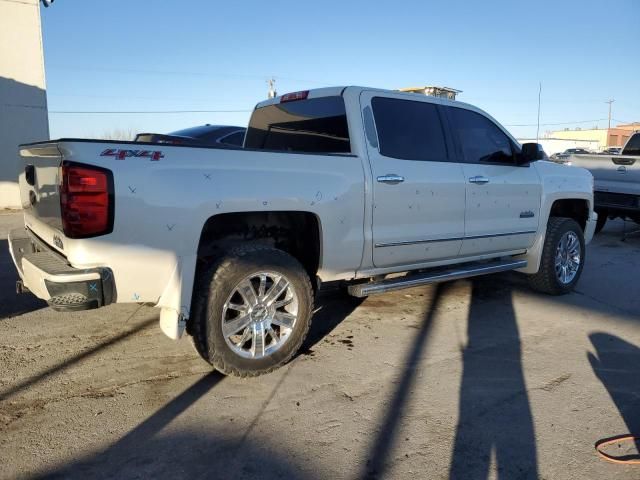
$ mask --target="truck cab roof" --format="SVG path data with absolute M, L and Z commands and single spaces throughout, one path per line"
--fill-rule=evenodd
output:
M 452 105 L 473 110 L 480 110 L 472 105 L 463 102 L 445 99 L 446 98 L 428 96 L 421 93 L 409 92 L 398 90 L 385 89 L 362 86 L 336 86 L 332 87 L 326 87 L 295 92 L 288 93 L 259 102 L 255 108 L 259 108 L 280 103 L 284 101 L 291 101 L 292 95 L 300 95 L 305 94 L 304 99 L 309 99 L 330 96 L 341 96 L 347 88 L 351 90 L 372 91 L 387 94 L 391 93 L 415 99 L 416 96 L 428 99 L 434 103 L 446 105 Z

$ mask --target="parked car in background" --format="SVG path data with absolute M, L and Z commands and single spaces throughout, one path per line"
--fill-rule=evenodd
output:
M 599 153 L 602 155 L 617 155 L 621 154 L 622 150 L 622 147 L 607 147 L 609 148 L 605 148 L 602 152 Z
M 150 133 L 141 133 L 136 136 L 135 141 L 162 144 L 207 146 L 224 145 L 237 146 L 242 147 L 246 131 L 245 127 L 234 126 L 214 125 L 207 124 L 205 125 L 188 128 L 166 134 Z
M 585 154 L 590 154 L 590 152 L 585 149 L 581 148 L 570 148 L 561 153 L 556 153 L 551 156 L 550 160 L 560 163 L 566 163 L 567 159 L 572 155 Z
M 586 170 L 546 162 L 537 143 L 520 144 L 488 114 L 470 104 L 422 95 L 361 87 L 334 87 L 292 93 L 258 103 L 252 115 L 243 148 L 153 145 L 144 149 L 132 142 L 65 139 L 20 146 L 25 168 L 20 178 L 25 226 L 9 233 L 9 247 L 20 277 L 18 290 L 29 290 L 58 310 L 91 309 L 118 302 L 152 303 L 160 309 L 160 327 L 169 337 L 178 339 L 185 331 L 192 336 L 197 352 L 221 373 L 252 377 L 272 371 L 293 357 L 309 331 L 316 291 L 325 283 L 347 284 L 350 295 L 360 297 L 438 282 L 510 270 L 526 274 L 533 289 L 557 296 L 573 290 L 584 266 L 585 245 L 591 240 L 596 222 L 593 206 L 593 176 Z
M 587 168 L 594 175 L 594 187 L 595 209 L 598 214 L 598 220 L 596 229 L 598 233 L 604 226 L 607 219 L 620 218 L 633 220 L 640 225 L 640 132 L 636 132 L 629 139 L 620 153 L 607 156 L 603 155 L 586 155 L 570 156 L 567 162 L 571 165 Z

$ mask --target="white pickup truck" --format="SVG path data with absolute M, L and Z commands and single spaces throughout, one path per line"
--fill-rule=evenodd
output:
M 268 372 L 288 361 L 298 350 L 309 330 L 316 290 L 325 282 L 343 282 L 351 295 L 360 297 L 402 288 L 514 269 L 528 275 L 534 288 L 554 295 L 569 292 L 579 279 L 597 218 L 593 209 L 593 178 L 588 171 L 542 161 L 537 144 L 521 145 L 490 116 L 469 104 L 415 94 L 358 87 L 340 87 L 298 92 L 261 102 L 251 116 L 244 147 L 199 147 L 73 139 L 64 139 L 20 146 L 26 170 L 19 176 L 26 228 L 11 232 L 9 246 L 19 274 L 18 289 L 32 292 L 58 310 L 79 310 L 126 302 L 151 303 L 160 309 L 160 326 L 167 336 L 177 339 L 187 330 L 201 356 L 222 373 L 249 377 Z
M 595 203 L 594 208 L 598 215 L 596 230 L 598 233 L 604 226 L 608 218 L 616 218 L 631 219 L 640 225 L 640 132 L 635 132 L 628 140 L 619 155 L 595 155 L 590 154 L 576 155 L 570 155 L 567 159 L 568 164 L 588 169 L 594 176 Z

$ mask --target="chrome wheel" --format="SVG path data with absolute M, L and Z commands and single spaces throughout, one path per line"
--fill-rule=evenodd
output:
M 285 276 L 278 273 L 265 271 L 252 274 L 238 283 L 224 304 L 222 315 L 222 332 L 228 346 L 237 354 L 245 358 L 258 359 L 269 355 L 280 349 L 289 339 L 298 318 L 298 298 L 290 282 Z
M 576 276 L 579 270 L 581 261 L 581 245 L 577 234 L 572 231 L 567 231 L 562 237 L 556 248 L 555 264 L 556 278 L 563 284 L 568 284 L 572 282 Z

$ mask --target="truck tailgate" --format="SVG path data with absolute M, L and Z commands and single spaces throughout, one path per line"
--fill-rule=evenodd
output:
M 600 155 L 572 155 L 569 159 L 572 165 L 582 167 L 588 169 L 594 177 L 595 187 L 595 191 L 618 193 L 633 195 L 640 195 L 640 157 L 617 155 L 612 156 Z
M 60 168 L 62 160 L 62 156 L 55 142 L 21 147 L 20 153 L 24 163 L 24 170 L 19 177 L 21 201 L 25 217 L 25 224 L 38 236 L 48 244 L 59 250 L 55 239 L 62 237 L 62 226 L 60 196 Z

